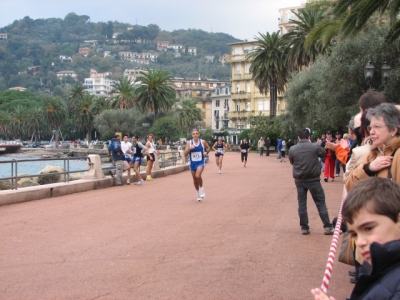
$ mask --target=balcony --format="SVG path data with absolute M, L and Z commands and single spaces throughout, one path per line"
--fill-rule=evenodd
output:
M 255 111 L 245 111 L 241 110 L 243 111 L 236 111 L 228 112 L 228 118 L 233 120 L 234 119 L 247 119 L 251 117 L 251 116 L 255 116 Z
M 247 61 L 246 58 L 246 54 L 235 54 L 233 55 L 227 55 L 226 57 L 226 61 L 229 63 L 236 62 Z
M 232 93 L 231 96 L 232 100 L 250 100 L 251 96 L 251 93 L 243 91 L 240 91 L 236 93 Z

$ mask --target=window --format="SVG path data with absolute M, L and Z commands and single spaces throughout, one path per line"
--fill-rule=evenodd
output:
M 240 103 L 237 103 L 236 106 L 236 111 L 240 111 Z
M 215 105 L 217 107 L 221 106 L 220 105 L 220 100 L 216 100 Z
M 229 89 L 227 88 L 225 88 L 225 94 L 228 94 L 229 93 Z
M 226 99 L 224 101 L 224 109 L 227 111 L 229 111 L 229 101 L 230 100 Z
M 236 67 L 236 69 L 235 74 L 240 75 L 241 73 L 241 65 L 237 64 Z
M 219 95 L 220 94 L 220 90 L 218 89 L 216 89 L 216 95 Z M 218 101 L 218 100 L 217 99 L 217 101 Z
M 222 122 L 224 123 L 223 124 L 225 125 L 222 125 L 226 128 L 230 127 L 229 126 L 228 122 L 230 121 L 227 120 Z
M 246 92 L 249 93 L 250 93 L 250 83 L 246 83 Z
M 250 72 L 250 68 L 251 64 L 246 64 L 245 67 L 245 74 L 249 74 Z
M 239 47 L 233 49 L 235 55 L 236 54 L 243 54 L 243 49 Z
M 247 102 L 246 105 L 246 111 L 250 111 L 250 102 Z
M 265 100 L 264 103 L 264 110 L 265 110 L 269 111 L 270 109 L 270 101 L 269 100 Z
M 219 121 L 216 121 L 215 129 L 219 129 Z
M 240 89 L 240 84 L 236 84 L 236 93 L 239 93 Z
M 219 110 L 214 110 L 214 117 L 216 117 L 216 120 L 219 116 Z
M 258 110 L 261 111 L 263 110 L 263 101 L 258 101 Z

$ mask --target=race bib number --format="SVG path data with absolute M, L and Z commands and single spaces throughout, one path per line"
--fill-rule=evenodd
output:
M 241 151 L 242 153 L 246 153 L 247 151 L 247 149 L 242 149 Z
M 223 149 L 222 148 L 218 148 L 217 151 L 219 153 L 223 153 Z
M 202 159 L 202 153 L 200 152 L 192 152 L 191 155 L 191 161 L 196 162 L 201 161 Z

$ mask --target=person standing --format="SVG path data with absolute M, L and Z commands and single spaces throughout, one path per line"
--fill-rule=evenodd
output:
M 132 137 L 133 143 L 133 162 L 134 170 L 137 181 L 134 185 L 142 185 L 144 181 L 143 180 L 140 175 L 140 173 L 139 169 L 142 162 L 142 153 L 146 152 L 146 147 L 140 142 L 138 136 L 134 136 Z
M 344 166 L 338 158 L 336 158 L 335 163 L 335 176 L 338 177 L 339 177 L 340 173 L 340 169 L 341 165 Z M 339 144 L 342 137 L 341 136 L 341 132 L 337 131 L 335 134 L 336 140 L 335 138 L 335 143 L 338 144 Z M 343 174 L 345 172 L 344 168 L 343 170 Z
M 260 156 L 263 156 L 263 149 L 264 151 L 265 142 L 263 138 L 261 136 L 258 142 L 258 147 Z
M 284 139 L 282 139 L 282 143 L 281 156 L 281 161 L 279 162 L 286 162 L 285 158 L 286 154 L 286 148 L 287 148 L 286 144 L 286 140 Z
M 324 174 L 324 181 L 326 182 L 335 180 L 334 179 L 334 173 L 336 156 L 334 151 L 330 150 L 326 147 L 326 143 L 329 142 L 334 143 L 334 140 L 330 131 L 326 131 L 326 139 L 321 143 L 321 147 L 322 147 L 327 150 L 324 165 L 325 163 Z
M 266 156 L 269 156 L 269 150 L 271 143 L 270 139 L 268 136 L 265 142 L 266 152 Z
M 243 164 L 244 167 L 246 167 L 248 155 L 248 152 L 250 148 L 250 146 L 247 141 L 247 139 L 243 139 L 242 144 L 241 143 L 239 147 L 241 154 L 241 160 Z
M 155 180 L 151 177 L 151 173 L 152 169 L 155 159 L 155 152 L 157 155 L 158 151 L 155 148 L 154 140 L 154 136 L 151 134 L 150 133 L 147 137 L 146 148 L 147 159 L 146 176 L 146 181 L 151 181 Z
M 319 213 L 324 229 L 324 235 L 331 235 L 335 232 L 333 226 L 330 221 L 328 211 L 326 204 L 324 191 L 320 182 L 320 169 L 318 161 L 318 157 L 324 158 L 326 154 L 326 150 L 315 143 L 311 143 L 310 139 L 310 132 L 306 129 L 298 130 L 298 143 L 290 149 L 289 160 L 293 167 L 293 178 L 294 178 L 297 191 L 298 203 L 298 213 L 300 221 L 301 231 L 302 235 L 308 235 L 310 232 L 307 208 L 307 192 L 310 191 Z
M 122 185 L 122 176 L 124 169 L 124 165 L 125 157 L 122 151 L 121 146 L 120 138 L 121 138 L 120 134 L 117 133 L 113 139 L 111 141 L 108 147 L 109 155 L 110 156 L 112 155 L 116 167 L 115 178 L 116 185 L 118 186 Z M 114 175 L 111 170 L 109 174 L 113 177 L 115 176 Z
M 205 151 L 208 156 L 210 148 L 206 141 L 199 138 L 201 133 L 196 129 L 192 129 L 192 140 L 188 141 L 184 152 L 184 156 L 190 155 L 190 166 L 191 174 L 193 179 L 193 183 L 197 193 L 197 201 L 201 201 L 205 196 L 205 192 L 203 186 L 202 172 L 203 172 L 205 164 Z
M 277 147 L 278 152 L 278 156 L 277 159 L 281 159 L 282 157 L 282 140 L 279 136 L 278 138 Z
M 131 144 L 128 140 L 128 135 L 124 134 L 126 135 L 123 135 L 123 140 L 121 144 L 121 149 L 124 154 L 125 158 L 124 165 L 125 167 L 128 171 L 127 185 L 130 185 L 131 172 L 132 152 L 131 147 L 132 149 L 132 142 Z
M 221 174 L 222 172 L 222 165 L 224 154 L 225 150 L 226 152 L 226 147 L 224 141 L 223 141 L 221 136 L 219 136 L 214 144 L 212 148 L 215 152 L 216 163 L 218 168 L 219 168 L 218 173 Z

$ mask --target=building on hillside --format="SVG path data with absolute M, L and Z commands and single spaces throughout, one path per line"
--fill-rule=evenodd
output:
M 188 47 L 188 54 L 195 56 L 197 55 L 197 48 L 195 47 Z
M 228 54 L 224 54 L 219 58 L 219 62 L 223 65 L 225 65 L 226 62 L 226 58 Z
M 4 40 L 7 39 L 7 33 L 0 33 L 0 40 Z
M 169 41 L 158 41 L 157 44 L 157 50 L 160 51 L 167 51 L 167 47 L 169 46 Z
M 79 48 L 79 54 L 83 55 L 85 56 L 89 54 L 90 48 L 86 47 L 81 47 L 83 48 Z
M 257 48 L 258 46 L 256 41 L 243 41 L 245 42 L 234 43 L 230 44 L 232 50 L 231 55 L 227 55 L 226 60 L 231 64 L 232 76 L 231 74 L 232 82 L 232 99 L 234 106 L 228 114 L 229 118 L 237 129 L 241 130 L 250 128 L 250 117 L 262 114 L 268 116 L 270 115 L 270 100 L 269 93 L 266 95 L 260 93 L 258 88 L 256 87 L 250 71 L 251 61 L 246 59 L 246 55 Z M 285 102 L 282 94 L 278 94 L 277 105 L 276 111 L 278 116 L 285 111 Z
M 183 48 L 183 45 L 181 44 L 172 44 L 167 46 L 167 51 L 176 52 L 182 52 Z
M 199 78 L 198 80 L 186 80 L 182 78 L 175 78 L 171 81 L 175 86 L 176 92 L 176 96 L 178 101 L 184 98 L 191 98 L 197 100 L 197 107 L 202 110 L 202 122 L 201 129 L 212 128 L 212 117 L 213 119 L 212 110 L 212 95 L 218 87 L 227 86 L 231 83 L 228 81 L 219 81 L 215 79 L 203 79 Z
M 74 79 L 75 80 L 77 80 L 78 75 L 77 74 L 75 71 L 67 70 L 63 70 L 65 71 L 60 71 L 56 73 L 57 78 L 59 78 L 61 80 L 66 77 L 70 77 Z
M 28 67 L 23 71 L 18 72 L 18 75 L 25 74 L 35 75 L 39 72 L 41 67 L 39 66 L 30 66 Z
M 158 55 L 154 53 L 150 52 L 141 52 L 143 53 L 125 51 L 121 51 L 120 53 L 119 51 L 119 55 L 122 60 L 128 60 L 126 61 L 136 62 L 142 64 L 149 64 L 149 62 L 156 62 L 158 57 Z M 143 62 L 143 61 L 147 61 L 148 62 Z
M 134 67 L 136 68 L 126 69 L 125 70 L 123 74 L 123 77 L 125 77 L 131 80 L 131 81 L 135 81 L 137 77 L 144 76 L 140 73 L 146 73 L 147 75 L 147 71 L 148 70 L 144 69 L 138 67 Z
M 25 91 L 28 89 L 23 87 L 17 86 L 15 87 L 10 88 L 7 90 L 14 90 L 21 91 Z
M 73 58 L 70 56 L 63 55 L 59 55 L 59 60 L 60 58 L 61 62 L 67 61 L 69 62 L 73 62 Z
M 108 78 L 112 74 L 111 72 L 99 73 L 95 70 L 94 69 L 90 69 L 90 77 L 85 79 L 84 81 L 85 91 L 92 95 L 109 97 L 109 93 L 110 93 L 112 89 L 112 85 L 114 81 Z
M 280 8 L 279 11 L 280 17 L 278 18 L 279 24 L 278 24 L 280 32 L 282 35 L 290 31 L 290 30 L 296 26 L 292 21 L 293 20 L 298 20 L 298 17 L 293 13 L 295 12 L 297 13 L 299 9 L 306 7 L 303 3 L 302 5 L 293 7 Z

